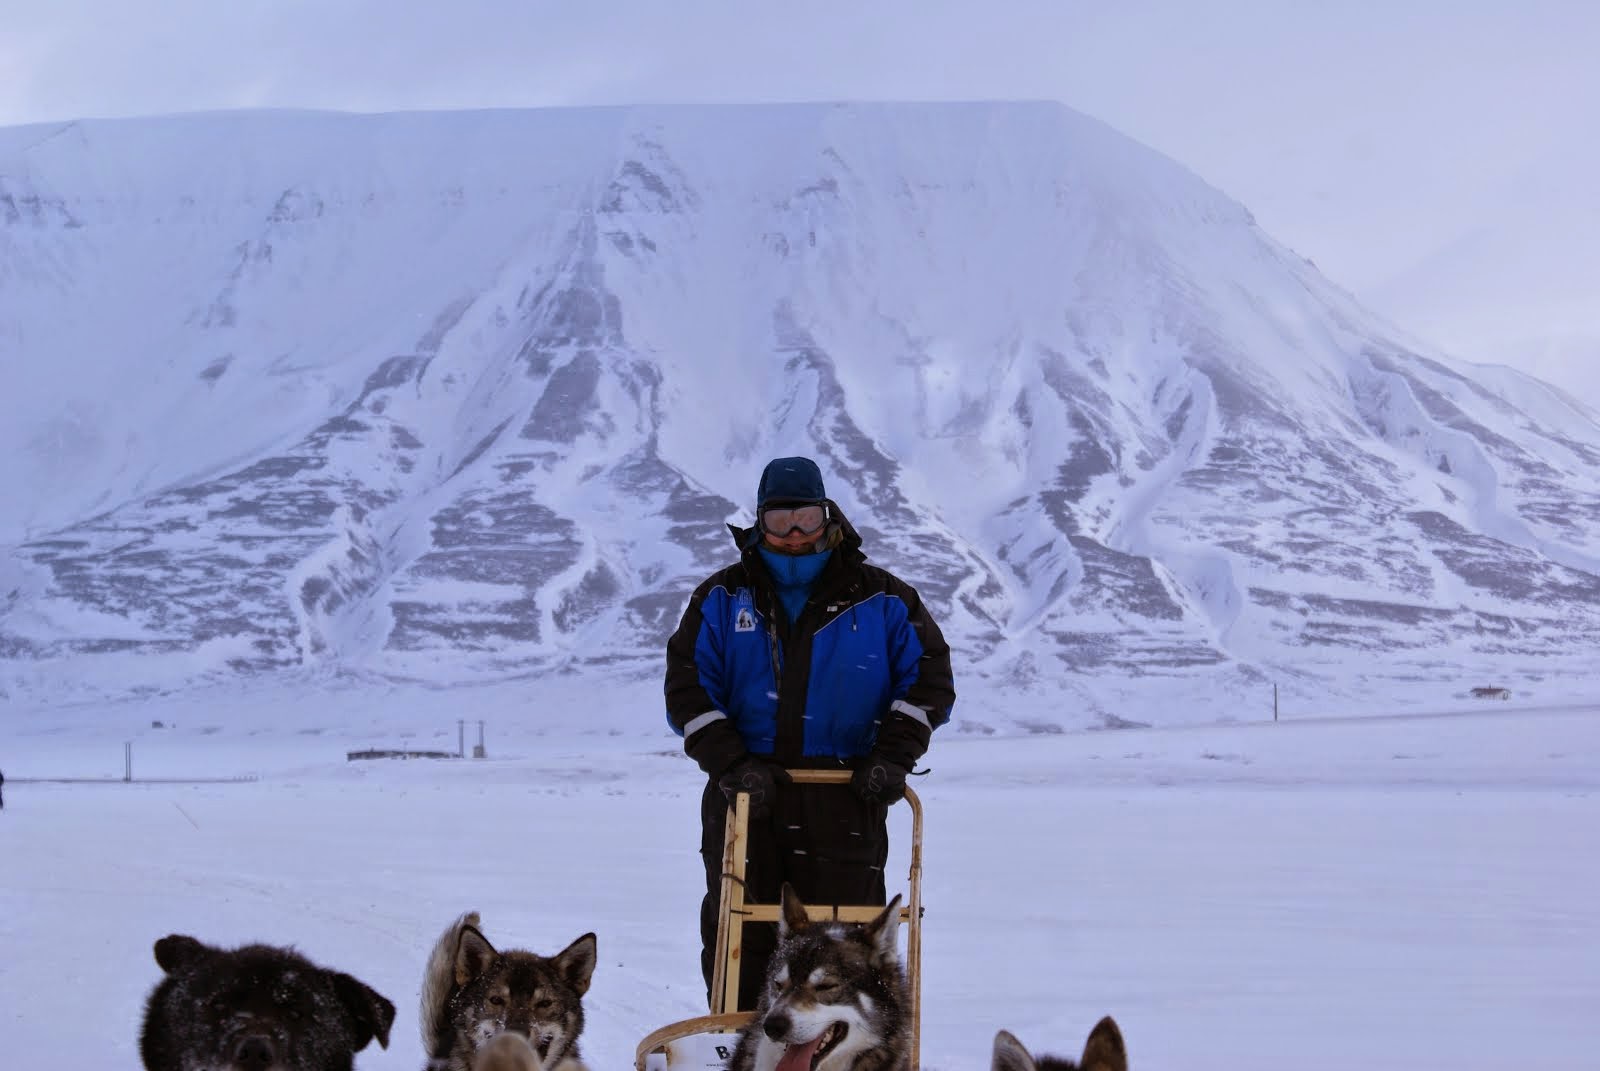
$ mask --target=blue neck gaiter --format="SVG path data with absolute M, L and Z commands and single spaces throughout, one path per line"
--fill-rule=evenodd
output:
M 759 549 L 777 590 L 778 596 L 789 623 L 796 621 L 807 600 L 811 587 L 831 556 L 832 549 L 813 554 L 796 556 L 773 551 L 764 546 Z

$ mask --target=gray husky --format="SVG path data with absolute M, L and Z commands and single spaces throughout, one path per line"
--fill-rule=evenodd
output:
M 1127 1071 L 1128 1063 L 1124 1042 L 1118 1026 L 1109 1015 L 1100 1020 L 1088 1035 L 1081 1059 L 1077 1062 L 1058 1057 L 1042 1056 L 1035 1058 L 1015 1036 L 1004 1030 L 999 1031 L 995 1037 L 991 1071 Z
M 149 995 L 140 1040 L 140 1055 L 147 1071 L 352 1071 L 354 1054 L 374 1039 L 386 1048 L 395 1012 L 394 1004 L 350 975 L 319 967 L 289 948 L 257 944 L 229 950 L 209 946 L 192 937 L 173 934 L 154 943 L 155 959 L 166 975 Z
M 584 1071 L 577 1043 L 585 1022 L 581 999 L 589 987 L 596 960 L 596 936 L 588 932 L 552 958 L 518 950 L 497 951 L 481 931 L 477 912 L 462 915 L 442 933 L 428 959 L 421 994 L 420 1023 L 429 1071 L 473 1071 L 477 1054 L 501 1033 L 516 1033 L 526 1038 L 540 1066 L 551 1071 Z M 515 1045 L 500 1046 L 495 1057 L 485 1056 L 486 1066 L 494 1066 L 493 1059 L 504 1060 Z
M 863 924 L 809 921 L 797 895 L 787 883 L 782 888 L 778 945 L 769 962 L 765 987 L 751 1022 L 742 1029 L 726 1071 L 905 1071 L 910 1054 L 910 996 L 897 945 L 898 895 L 873 921 Z

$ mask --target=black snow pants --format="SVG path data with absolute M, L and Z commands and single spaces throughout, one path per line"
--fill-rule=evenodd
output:
M 884 869 L 888 853 L 887 806 L 859 798 L 848 784 L 781 784 L 771 819 L 749 823 L 745 899 L 760 903 L 778 903 L 782 884 L 787 881 L 807 905 L 883 905 L 886 901 Z M 701 907 L 702 967 L 709 1000 L 713 976 L 728 802 L 714 781 L 708 783 L 702 799 L 702 853 L 708 888 Z M 751 924 L 744 926 L 738 1010 L 752 1010 L 757 1004 L 777 937 L 776 924 Z

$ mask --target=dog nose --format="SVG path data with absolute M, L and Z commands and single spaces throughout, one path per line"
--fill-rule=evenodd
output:
M 763 1026 L 763 1030 L 768 1038 L 775 1041 L 780 1041 L 789 1034 L 791 1027 L 790 1019 L 784 1014 L 776 1014 L 767 1016 Z
M 233 1059 L 234 1065 L 242 1071 L 264 1071 L 275 1063 L 275 1055 L 270 1039 L 261 1035 L 249 1035 L 242 1039 L 236 1047 Z

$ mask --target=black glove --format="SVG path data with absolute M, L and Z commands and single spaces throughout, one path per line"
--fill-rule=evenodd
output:
M 875 752 L 857 762 L 850 784 L 857 795 L 866 800 L 890 805 L 904 799 L 909 769 L 898 764 Z
M 718 779 L 718 786 L 732 806 L 741 790 L 749 795 L 750 819 L 763 821 L 771 815 L 779 785 L 792 783 L 792 778 L 787 770 L 772 762 L 752 756 L 747 756 Z
M 931 729 L 924 723 L 900 711 L 892 711 L 881 723 L 871 752 L 856 763 L 851 782 L 852 789 L 862 798 L 888 805 L 904 799 L 907 777 L 919 758 L 926 752 L 931 736 Z

